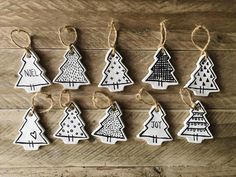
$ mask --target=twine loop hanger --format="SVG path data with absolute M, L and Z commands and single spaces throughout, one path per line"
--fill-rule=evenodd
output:
M 151 106 L 155 106 L 155 110 L 158 112 L 160 109 L 160 104 L 147 90 L 143 88 L 142 87 L 136 95 L 136 98 L 137 100 L 142 102 L 146 104 Z
M 193 101 L 192 96 L 187 88 L 181 88 L 179 92 L 179 93 L 184 104 L 188 106 L 189 108 L 193 109 L 197 109 L 196 105 Z
M 31 37 L 30 33 L 25 30 L 17 28 L 18 29 L 13 29 L 10 34 L 10 38 L 13 43 L 18 47 L 26 50 L 27 54 L 27 56 L 31 57 L 30 56 L 30 53 L 31 55 L 30 51 L 32 40 L 31 42 Z M 27 44 L 23 45 L 18 42 L 17 41 L 14 36 L 15 33 L 15 35 L 18 34 L 22 34 L 26 36 L 27 40 Z
M 96 91 L 93 93 L 92 100 L 93 104 L 95 108 L 100 109 L 105 109 L 111 106 L 112 106 L 113 111 L 115 110 L 114 101 L 107 95 L 100 91 Z
M 71 95 L 69 90 L 67 90 L 63 89 L 60 93 L 59 98 L 59 104 L 61 108 L 65 108 L 68 107 L 71 101 Z M 66 98 L 66 102 L 63 103 L 63 96 L 67 97 Z
M 192 32 L 191 35 L 191 40 L 194 46 L 201 52 L 200 55 L 207 55 L 206 50 L 209 44 L 211 39 L 209 31 L 205 26 L 201 25 L 196 25 L 196 26 Z M 201 31 L 201 29 L 205 31 L 207 35 L 207 41 L 204 47 L 201 47 L 197 44 L 196 43 L 194 40 L 194 36 L 196 36 L 196 31 L 197 33 L 200 29 Z
M 47 100 L 50 104 L 50 106 L 46 109 L 39 111 L 37 112 L 41 113 L 45 113 L 48 112 L 52 109 L 54 102 L 51 95 L 49 94 L 43 93 L 37 92 L 39 93 L 35 93 L 31 98 L 32 111 L 31 115 L 32 117 L 33 113 L 35 110 L 36 109 L 35 100 L 36 99 L 38 95 L 40 95 L 44 96 L 45 100 Z
M 158 47 L 159 48 L 164 48 L 164 46 L 166 42 L 167 36 L 167 32 L 165 24 L 165 22 L 168 20 L 166 19 L 161 22 L 160 23 L 160 41 Z
M 114 23 L 114 22 L 113 18 L 110 24 L 109 23 L 110 30 L 108 36 L 108 44 L 109 48 L 112 48 L 112 55 L 115 55 L 115 50 L 117 38 L 117 30 Z
M 59 28 L 58 30 L 58 34 L 60 42 L 69 49 L 71 49 L 71 46 L 74 45 L 78 38 L 78 36 L 77 31 L 75 27 L 70 25 L 66 25 L 64 26 Z M 74 37 L 73 41 L 65 41 L 64 37 L 63 39 L 63 34 L 66 30 L 67 33 L 73 32 L 74 33 Z M 71 52 L 73 52 L 72 50 Z

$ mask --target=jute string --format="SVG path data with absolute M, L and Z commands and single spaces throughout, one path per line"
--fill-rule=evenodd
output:
M 71 100 L 71 95 L 69 90 L 63 90 L 60 92 L 59 99 L 59 104 L 61 108 L 69 107 L 68 106 Z M 66 101 L 67 102 L 63 103 L 63 100 L 62 102 L 64 94 L 66 97 Z
M 18 47 L 26 50 L 27 54 L 31 55 L 30 54 L 30 50 L 31 44 L 32 40 L 31 42 L 31 37 L 30 33 L 25 30 L 21 29 L 13 29 L 10 34 L 10 38 L 13 43 Z M 14 37 L 14 33 L 15 35 L 16 33 L 21 34 L 19 33 L 26 35 L 27 39 L 27 44 L 25 45 L 23 45 L 17 42 Z
M 114 56 L 115 52 L 115 46 L 116 48 L 115 44 L 116 46 L 117 36 L 117 32 L 113 19 L 112 20 L 110 24 L 110 30 L 108 36 L 108 44 L 109 48 L 112 48 L 112 53 Z M 113 34 L 113 39 L 112 37 Z
M 142 87 L 136 95 L 136 98 L 137 100 L 142 102 L 148 105 L 155 106 L 156 111 L 159 111 L 160 107 L 159 109 L 160 104 L 148 91 L 143 88 Z
M 200 50 L 201 54 L 200 52 L 201 55 L 206 55 L 206 50 L 210 42 L 210 40 L 211 40 L 209 31 L 205 26 L 201 25 L 196 25 L 196 26 L 192 32 L 191 35 L 191 40 L 194 46 L 199 50 Z M 204 47 L 200 47 L 199 44 L 198 46 L 194 40 L 194 36 L 197 34 L 195 33 L 201 29 L 203 29 L 207 34 L 207 41 Z
M 179 92 L 180 95 L 183 102 L 192 109 L 195 109 L 196 108 L 196 104 L 194 103 L 191 95 L 188 89 L 186 88 L 181 88 Z
M 68 25 L 61 27 L 58 29 L 58 34 L 60 42 L 65 46 L 70 49 L 71 48 L 71 44 L 72 46 L 77 40 L 78 36 L 76 28 L 72 26 Z M 69 32 L 73 32 L 74 34 L 74 40 L 69 42 L 67 40 L 67 42 L 63 39 L 63 35 L 62 35 L 66 30 L 69 34 Z
M 103 93 L 104 92 L 99 91 L 95 91 L 93 94 L 92 99 L 93 104 L 95 108 L 100 109 L 104 109 L 108 108 L 108 107 L 113 105 L 114 101 L 108 96 Z
M 163 49 L 167 38 L 167 32 L 166 28 L 165 23 L 167 20 L 162 20 L 164 21 L 160 22 L 160 32 L 161 36 L 159 45 L 158 46 L 160 49 L 162 47 Z
M 50 106 L 46 109 L 39 111 L 37 112 L 42 113 L 44 113 L 49 112 L 52 108 L 54 103 L 52 98 L 50 94 L 43 93 L 37 92 L 39 93 L 35 93 L 31 98 L 32 112 L 36 111 L 35 110 L 35 105 L 36 107 L 35 102 L 35 100 L 38 95 L 41 95 L 45 97 L 47 99 L 44 99 L 50 102 Z

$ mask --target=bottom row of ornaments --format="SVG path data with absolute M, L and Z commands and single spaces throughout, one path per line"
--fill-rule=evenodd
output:
M 60 123 L 60 127 L 54 135 L 57 139 L 58 138 L 62 139 L 65 144 L 77 144 L 80 140 L 84 140 L 90 138 L 84 129 L 85 124 L 80 117 L 81 112 L 77 105 L 72 101 L 64 111 L 64 117 Z M 126 136 L 123 131 L 124 125 L 121 119 L 122 113 L 116 101 L 111 106 L 106 109 L 106 114 L 103 118 L 99 123 L 100 125 L 97 129 L 93 131 L 92 135 L 100 138 L 103 143 L 110 144 L 114 144 L 118 141 L 125 141 L 127 140 Z M 143 139 L 150 145 L 161 145 L 165 141 L 172 141 L 173 139 L 168 130 L 169 126 L 165 119 L 166 114 L 160 105 L 158 110 L 154 105 L 149 112 L 149 118 L 145 121 L 143 130 L 137 135 L 137 138 Z M 195 109 L 190 109 L 190 114 L 187 118 L 184 123 L 184 127 L 178 132 L 178 136 L 185 137 L 188 142 L 195 143 L 201 143 L 205 139 L 212 139 L 213 137 L 211 133 L 208 128 L 210 125 L 205 116 L 207 112 L 206 111 L 200 101 L 195 102 L 196 106 Z M 14 144 L 18 144 L 23 146 L 25 150 L 38 150 L 39 146 L 48 145 L 49 143 L 48 139 L 44 135 L 44 129 L 40 126 L 39 122 L 39 118 L 36 112 L 30 108 L 26 113 L 24 117 L 24 122 L 22 126 L 19 131 L 20 133 L 16 140 L 15 139 Z

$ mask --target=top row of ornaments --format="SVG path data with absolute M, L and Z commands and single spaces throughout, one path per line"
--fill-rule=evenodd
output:
M 112 92 L 116 92 L 123 91 L 125 86 L 131 85 L 135 82 L 128 76 L 128 70 L 122 62 L 122 57 L 115 48 L 115 45 L 117 36 L 117 32 L 113 23 L 112 22 L 111 30 L 108 37 L 110 49 L 108 51 L 105 57 L 106 65 L 102 73 L 103 76 L 98 86 L 107 88 Z M 160 25 L 161 35 L 161 41 L 158 49 L 154 55 L 154 61 L 148 69 L 148 74 L 143 78 L 142 82 L 151 84 L 152 88 L 155 89 L 165 90 L 169 86 L 179 84 L 174 74 L 175 69 L 170 62 L 171 57 L 167 50 L 165 49 L 164 44 L 166 40 L 166 29 L 163 21 Z M 27 49 L 21 60 L 22 64 L 20 71 L 18 73 L 19 77 L 15 87 L 24 89 L 30 93 L 39 92 L 42 88 L 51 85 L 50 80 L 45 75 L 45 70 L 39 65 L 39 58 L 31 48 L 30 49 L 31 39 L 28 47 L 23 47 L 14 41 L 12 33 L 18 30 L 12 30 L 11 37 L 12 41 L 18 46 Z M 201 51 L 201 55 L 197 63 L 197 66 L 191 75 L 191 78 L 184 87 L 191 89 L 196 96 L 207 96 L 212 92 L 219 92 L 219 88 L 215 81 L 217 78 L 212 68 L 214 65 L 210 57 L 206 54 L 205 50 L 210 40 L 209 32 L 203 25 L 198 28 L 202 28 L 208 33 L 208 42 L 204 48 L 201 48 L 194 43 L 193 38 L 194 32 L 196 32 L 196 27 L 193 32 L 191 38 L 195 46 Z M 52 82 L 62 84 L 65 89 L 77 89 L 82 85 L 89 85 L 90 82 L 85 73 L 87 71 L 81 62 L 82 56 L 76 48 L 74 43 L 77 39 L 77 33 L 76 38 L 73 43 L 67 44 L 68 48 L 64 55 L 64 61 L 59 68 L 59 72 Z M 61 29 L 58 36 L 64 45 L 65 43 L 61 37 Z M 76 34 L 75 27 L 65 27 L 65 29 L 73 29 Z M 114 34 L 114 40 L 110 42 L 112 31 Z M 30 34 L 22 30 L 19 32 L 25 32 L 30 40 Z

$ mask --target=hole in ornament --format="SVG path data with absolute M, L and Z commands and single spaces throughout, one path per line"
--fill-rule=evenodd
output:
M 116 108 L 114 104 L 113 103 L 111 107 L 113 111 L 116 111 Z
M 33 115 L 33 111 L 30 111 L 29 116 L 32 117 Z
M 195 105 L 194 109 L 198 111 L 199 109 L 200 111 L 200 106 L 199 105 Z
M 26 55 L 27 58 L 31 58 L 31 53 L 27 52 Z
M 74 106 L 72 105 L 70 109 L 70 110 L 74 110 Z
M 74 53 L 74 52 L 71 48 L 69 51 L 70 56 L 71 55 L 75 54 Z

